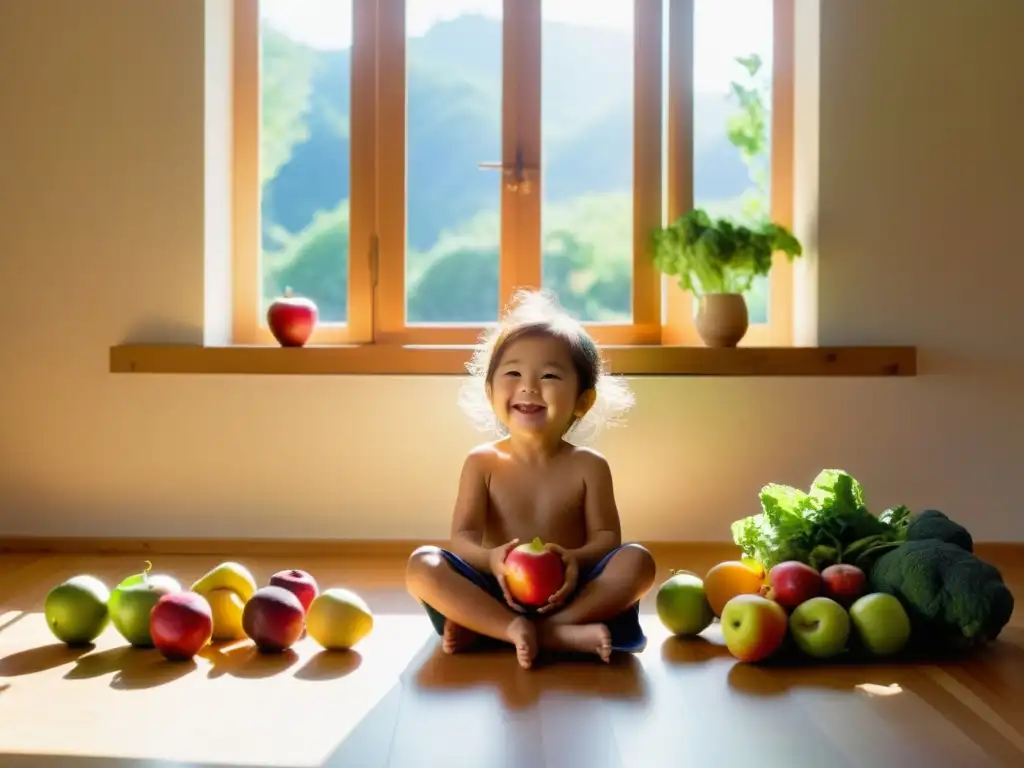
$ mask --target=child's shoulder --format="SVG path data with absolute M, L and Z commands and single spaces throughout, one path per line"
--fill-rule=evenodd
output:
M 590 447 L 574 445 L 568 442 L 563 442 L 563 460 L 567 460 L 574 467 L 582 471 L 592 470 L 607 471 L 609 463 L 602 453 Z M 507 459 L 510 455 L 508 444 L 510 439 L 506 437 L 497 440 L 481 443 L 474 446 L 467 452 L 465 459 L 466 465 L 481 467 L 489 466 L 496 460 Z
M 479 465 L 488 463 L 504 455 L 505 451 L 502 450 L 502 440 L 493 441 L 479 444 L 471 448 L 467 453 L 465 459 L 465 463 Z
M 570 459 L 579 467 L 584 470 L 591 469 L 603 470 L 609 467 L 609 463 L 605 456 L 600 452 L 590 447 L 574 445 L 570 445 L 569 452 Z

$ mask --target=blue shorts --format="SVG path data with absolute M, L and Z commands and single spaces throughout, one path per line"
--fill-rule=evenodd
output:
M 628 653 L 639 653 L 645 649 L 647 641 L 639 621 L 639 601 L 609 621 L 604 622 L 610 631 L 613 650 Z M 451 568 L 502 603 L 505 603 L 504 593 L 493 574 L 479 572 L 456 554 L 446 549 L 439 549 Z M 599 575 L 619 549 L 629 545 L 624 544 L 607 553 L 592 569 L 579 574 L 576 592 Z M 426 603 L 422 603 L 438 635 L 442 635 L 446 618 Z M 575 595 L 570 595 L 566 602 L 570 602 Z

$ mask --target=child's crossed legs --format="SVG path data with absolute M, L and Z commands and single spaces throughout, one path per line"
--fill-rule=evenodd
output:
M 446 652 L 454 652 L 473 633 L 515 645 L 520 664 L 528 668 L 541 647 L 554 651 L 595 653 L 607 662 L 613 650 L 632 653 L 642 652 L 647 643 L 639 621 L 639 600 L 652 587 L 655 577 L 655 563 L 649 552 L 639 544 L 625 544 L 611 551 L 589 571 L 581 571 L 576 591 L 556 613 L 541 616 L 517 613 L 505 603 L 502 591 L 493 575 L 480 573 L 450 551 L 430 546 L 418 548 L 410 557 L 406 577 L 408 589 L 425 607 L 438 634 L 443 637 Z

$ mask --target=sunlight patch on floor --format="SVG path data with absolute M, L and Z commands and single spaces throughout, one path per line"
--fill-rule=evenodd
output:
M 902 687 L 898 684 L 894 683 L 887 686 L 871 683 L 865 683 L 854 686 L 857 690 L 861 691 L 871 696 L 890 696 L 897 695 L 903 692 Z
M 94 649 L 73 651 L 55 642 L 41 613 L 32 613 L 0 636 L 0 680 L 19 689 L 16 696 L 0 696 L 0 722 L 19 722 L 19 728 L 0 731 L 0 754 L 68 755 L 253 765 L 315 766 L 321 764 L 400 681 L 400 677 L 433 633 L 424 615 L 386 615 L 376 617 L 374 631 L 353 652 L 327 653 L 305 637 L 289 652 L 263 656 L 247 641 L 210 647 L 192 662 L 167 662 L 153 649 L 132 649 L 110 628 L 100 637 Z M 16 685 L 22 676 L 31 678 L 31 685 Z M 39 712 L 39 717 L 25 718 L 25 711 Z

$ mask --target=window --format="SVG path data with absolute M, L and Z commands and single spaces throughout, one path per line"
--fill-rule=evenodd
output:
M 264 323 L 267 302 L 288 288 L 317 302 L 322 319 L 312 344 L 460 345 L 473 343 L 518 286 L 550 287 L 605 345 L 700 344 L 692 325 L 692 300 L 654 269 L 648 248 L 650 230 L 693 206 L 732 215 L 767 209 L 778 222 L 791 223 L 793 0 L 619 0 L 605 3 L 554 0 L 235 0 L 234 341 L 240 344 L 273 343 Z M 781 257 L 770 276 L 749 295 L 752 326 L 743 344 L 791 344 L 791 270 Z

